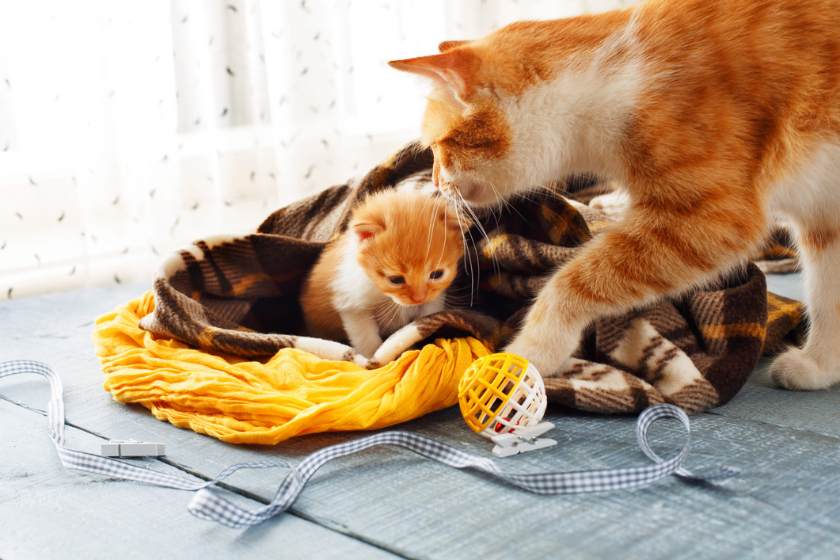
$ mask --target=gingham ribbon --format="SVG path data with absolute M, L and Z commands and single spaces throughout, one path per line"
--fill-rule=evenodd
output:
M 639 416 L 636 427 L 637 440 L 642 450 L 655 464 L 647 466 L 564 473 L 510 474 L 502 472 L 493 461 L 466 453 L 446 444 L 410 432 L 390 431 L 325 448 L 310 455 L 293 467 L 283 460 L 268 460 L 236 464 L 226 469 L 211 481 L 198 482 L 184 477 L 157 472 L 114 459 L 72 450 L 65 446 L 65 422 L 62 384 L 58 375 L 47 365 L 39 362 L 20 360 L 0 363 L 0 378 L 21 373 L 41 374 L 49 380 L 53 393 L 47 410 L 50 434 L 62 463 L 66 467 L 107 476 L 196 492 L 188 507 L 193 515 L 234 528 L 242 528 L 258 524 L 290 508 L 312 476 L 328 461 L 382 445 L 398 446 L 452 467 L 480 470 L 528 491 L 540 494 L 566 494 L 626 489 L 648 484 L 671 474 L 690 479 L 707 480 L 730 477 L 739 473 L 739 468 L 721 467 L 695 475 L 682 467 L 690 448 L 690 422 L 684 411 L 670 404 L 659 404 L 648 408 Z M 246 510 L 208 490 L 239 469 L 283 467 L 291 470 L 269 504 L 252 510 Z M 682 422 L 688 432 L 686 442 L 680 453 L 667 461 L 652 452 L 647 440 L 648 429 L 656 420 L 671 417 Z

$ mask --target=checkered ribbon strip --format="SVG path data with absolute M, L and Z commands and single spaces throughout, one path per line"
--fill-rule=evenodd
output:
M 692 473 L 682 467 L 690 448 L 690 422 L 684 411 L 670 404 L 659 404 L 648 408 L 639 416 L 636 427 L 637 440 L 642 450 L 655 463 L 649 466 L 563 473 L 516 474 L 505 473 L 491 460 L 466 453 L 432 439 L 408 432 L 390 431 L 325 448 L 310 455 L 295 466 L 281 460 L 270 460 L 236 464 L 226 469 L 211 481 L 198 481 L 184 477 L 162 473 L 114 459 L 68 449 L 65 444 L 65 422 L 62 384 L 58 375 L 48 365 L 38 362 L 22 360 L 0 363 L 0 378 L 21 373 L 35 373 L 45 376 L 51 384 L 52 397 L 47 411 L 50 433 L 63 466 L 101 475 L 196 492 L 188 507 L 190 512 L 200 518 L 214 521 L 233 528 L 242 528 L 258 524 L 289 509 L 317 470 L 329 461 L 382 445 L 398 446 L 452 467 L 480 470 L 528 491 L 540 494 L 567 494 L 627 489 L 649 484 L 670 474 L 694 480 L 709 480 L 729 477 L 740 473 L 739 469 L 725 466 L 701 473 Z M 269 504 L 250 510 L 243 509 L 208 489 L 240 469 L 283 467 L 290 471 Z M 647 431 L 655 421 L 668 418 L 678 419 L 687 429 L 686 443 L 680 453 L 667 461 L 655 454 L 647 442 Z

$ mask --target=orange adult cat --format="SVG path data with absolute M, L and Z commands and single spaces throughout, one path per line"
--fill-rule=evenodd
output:
M 621 312 L 685 290 L 742 261 L 765 235 L 772 211 L 782 213 L 794 222 L 805 271 L 811 326 L 806 345 L 777 357 L 771 371 L 777 383 L 792 389 L 823 389 L 840 380 L 840 17 L 840 0 L 655 0 L 627 9 L 554 21 L 514 23 L 476 41 L 442 43 L 439 55 L 392 62 L 393 67 L 430 78 L 434 85 L 423 124 L 423 142 L 435 151 L 434 181 L 445 194 L 478 206 L 495 204 L 499 198 L 578 172 L 593 172 L 616 179 L 624 186 L 631 205 L 620 222 L 555 273 L 538 297 L 508 350 L 526 357 L 547 374 L 557 370 L 578 343 L 582 329 L 595 318 Z
M 371 358 L 382 343 L 382 337 L 390 335 L 413 320 L 444 309 L 445 301 L 441 296 L 455 277 L 464 248 L 463 233 L 471 224 L 448 207 L 445 200 L 419 191 L 386 191 L 369 197 L 353 211 L 348 230 L 326 248 L 303 285 L 301 299 L 308 335 L 334 340 L 348 340 L 361 355 Z

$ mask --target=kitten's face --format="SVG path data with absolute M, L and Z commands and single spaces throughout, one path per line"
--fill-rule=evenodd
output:
M 419 305 L 433 301 L 450 285 L 458 270 L 458 264 L 463 254 L 463 232 L 471 225 L 459 217 L 442 199 L 415 192 L 388 191 L 370 197 L 355 211 L 350 226 L 358 240 L 358 262 L 380 291 L 387 295 L 398 304 L 408 306 Z

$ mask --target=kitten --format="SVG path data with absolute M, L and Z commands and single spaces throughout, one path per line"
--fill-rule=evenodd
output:
M 310 336 L 335 340 L 348 340 L 357 351 L 368 358 L 373 356 L 385 338 L 415 319 L 443 310 L 445 305 L 444 293 L 456 275 L 459 262 L 464 252 L 463 234 L 470 226 L 469 221 L 457 214 L 443 198 L 416 191 L 386 191 L 369 197 L 353 211 L 347 231 L 328 245 L 303 285 L 301 299 L 307 331 Z
M 574 173 L 594 172 L 621 182 L 631 204 L 617 224 L 556 272 L 538 296 L 508 351 L 528 357 L 545 374 L 557 371 L 579 342 L 582 330 L 596 318 L 621 313 L 699 284 L 744 260 L 765 236 L 773 211 L 782 213 L 795 224 L 805 274 L 811 323 L 805 347 L 789 349 L 774 361 L 771 371 L 774 381 L 790 389 L 821 389 L 840 381 L 840 172 L 840 0 L 652 0 L 631 8 L 553 21 L 519 21 L 476 41 L 442 43 L 441 54 L 391 62 L 392 67 L 431 79 L 433 86 L 422 127 L 422 141 L 434 151 L 434 183 L 446 194 L 478 207 Z

